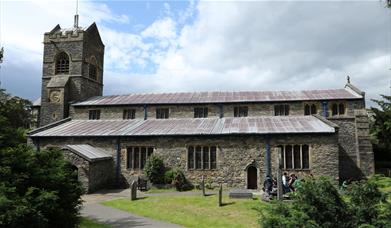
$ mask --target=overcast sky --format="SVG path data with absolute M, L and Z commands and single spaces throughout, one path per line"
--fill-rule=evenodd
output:
M 384 8 L 384 1 L 376 0 L 370 2 L 325 2 L 291 1 L 287 2 L 223 1 L 153 1 L 149 2 L 121 1 L 83 1 L 79 3 L 80 24 L 85 27 L 96 21 L 105 46 L 104 85 L 104 95 L 130 93 L 135 92 L 265 90 L 288 90 L 342 88 L 346 82 L 346 76 L 350 74 L 352 83 L 367 92 L 367 99 L 378 98 L 379 94 L 390 94 L 391 64 L 391 9 Z M 1 68 L 1 87 L 16 95 L 33 100 L 39 97 L 42 69 L 43 33 L 50 31 L 57 23 L 64 27 L 72 27 L 76 1 L 8 1 L 0 0 L 0 45 L 5 47 L 5 56 Z

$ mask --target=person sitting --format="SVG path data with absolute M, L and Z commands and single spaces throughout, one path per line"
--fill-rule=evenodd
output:
M 295 191 L 294 184 L 297 178 L 295 174 L 293 172 L 290 176 L 289 182 L 288 183 L 288 187 L 289 187 L 291 191 Z
M 265 193 L 268 195 L 270 195 L 271 191 L 272 191 L 273 183 L 271 177 L 268 175 L 267 175 L 263 184 L 263 188 Z
M 289 178 L 287 173 L 285 172 L 284 171 L 282 178 L 282 186 L 283 192 L 284 194 L 290 192 L 290 189 L 288 184 Z

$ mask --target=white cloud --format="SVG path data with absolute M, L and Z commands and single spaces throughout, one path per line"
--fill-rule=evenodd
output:
M 389 51 L 386 44 L 387 30 L 391 22 L 388 18 L 390 11 L 377 2 L 222 2 L 197 2 L 191 1 L 186 9 L 179 12 L 175 11 L 172 2 L 164 4 L 162 17 L 158 17 L 138 33 L 130 33 L 132 24 L 126 15 L 118 15 L 102 3 L 82 2 L 81 23 L 86 24 L 97 21 L 103 41 L 106 46 L 104 82 L 106 94 L 114 94 L 136 92 L 221 90 L 277 90 L 335 88 L 343 88 L 347 75 L 351 75 L 352 82 L 367 92 L 369 98 L 375 98 L 381 93 L 389 93 Z M 13 15 L 6 15 L 7 22 L 5 43 L 10 46 L 31 51 L 35 56 L 42 54 L 42 34 L 54 26 L 53 21 L 67 27 L 72 26 L 74 2 L 61 2 L 61 12 L 46 4 L 36 8 L 33 3 L 28 2 L 26 7 L 19 9 L 16 4 L 7 3 L 7 11 L 21 13 Z M 115 30 L 109 23 L 129 23 L 129 30 Z M 21 15 L 38 15 L 28 22 Z M 29 34 L 28 40 L 25 34 Z

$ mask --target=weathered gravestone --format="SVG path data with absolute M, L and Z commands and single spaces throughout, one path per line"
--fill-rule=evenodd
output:
M 223 205 L 222 200 L 222 184 L 220 183 L 219 191 L 218 202 L 219 207 L 221 207 Z
M 202 195 L 205 196 L 205 181 L 204 176 L 202 176 L 201 183 L 201 185 Z
M 130 186 L 131 196 L 131 200 L 136 200 L 137 198 L 137 181 L 132 181 L 131 185 Z
M 250 191 L 246 189 L 234 189 L 229 192 L 229 197 L 232 198 L 246 198 L 251 199 L 253 197 L 253 193 Z

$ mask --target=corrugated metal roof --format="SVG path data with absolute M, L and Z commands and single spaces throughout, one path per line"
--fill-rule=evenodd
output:
M 362 99 L 361 95 L 352 92 L 346 89 L 331 89 L 329 90 L 318 90 L 296 91 L 252 91 L 230 92 L 193 92 L 171 93 L 150 93 L 122 95 L 104 96 L 93 97 L 85 101 L 73 104 L 75 106 L 98 105 L 116 105 L 139 104 L 185 104 L 208 103 L 229 103 L 252 102 L 267 102 L 280 101 L 323 100 L 346 99 Z
M 218 135 L 241 134 L 276 134 L 299 133 L 335 133 L 335 128 L 313 116 L 270 116 L 268 117 L 254 117 L 232 118 L 193 118 L 171 119 L 152 119 L 144 120 L 140 119 L 128 120 L 73 120 L 43 131 L 31 134 L 30 137 L 59 137 L 82 136 L 159 136 L 182 135 Z
M 66 145 L 62 148 L 65 149 L 67 149 L 75 153 L 89 161 L 93 162 L 94 161 L 109 159 L 113 158 L 109 155 L 105 153 L 105 151 L 99 148 L 97 148 L 87 144 L 79 144 L 77 145 Z

